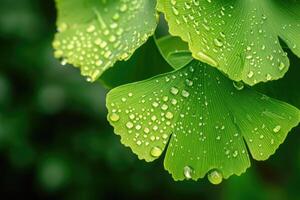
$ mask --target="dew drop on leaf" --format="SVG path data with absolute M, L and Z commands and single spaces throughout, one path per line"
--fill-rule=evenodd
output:
M 173 117 L 173 113 L 171 112 L 167 112 L 166 115 L 167 120 L 168 119 L 172 119 Z
M 132 126 L 134 126 L 132 122 L 127 122 L 126 125 L 127 128 L 130 129 L 134 127 Z
M 233 85 L 237 90 L 243 90 L 244 88 L 244 83 L 242 81 L 236 82 L 234 80 Z
M 191 179 L 192 177 L 193 169 L 189 166 L 185 166 L 183 170 L 183 173 L 186 179 Z
M 162 149 L 158 147 L 153 147 L 151 150 L 150 155 L 151 153 L 151 156 L 155 157 L 159 157 L 162 153 Z
M 118 114 L 114 113 L 113 112 L 110 116 L 110 120 L 114 122 L 117 122 L 120 118 Z
M 211 181 L 209 182 L 215 185 L 217 185 L 221 183 L 223 178 L 222 174 L 219 170 L 215 169 L 213 170 L 211 170 L 208 174 L 207 176 L 209 181 Z
M 182 96 L 187 98 L 188 96 L 189 98 L 189 94 L 190 95 L 188 91 L 184 90 L 182 92 Z
M 223 45 L 222 41 L 221 41 L 218 39 L 214 39 L 214 44 L 218 47 L 222 47 Z
M 279 70 L 281 71 L 287 66 L 282 62 L 280 62 L 279 66 Z
M 172 87 L 170 92 L 174 95 L 177 95 L 179 91 L 176 87 Z
M 273 131 L 274 133 L 278 133 L 281 129 L 281 126 L 280 125 L 276 125 L 278 126 L 274 127 Z
M 254 74 L 254 72 L 253 71 L 249 71 L 247 75 L 248 78 L 252 78 Z

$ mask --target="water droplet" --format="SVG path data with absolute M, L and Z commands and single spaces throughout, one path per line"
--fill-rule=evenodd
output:
M 218 39 L 214 39 L 214 44 L 218 47 L 222 47 L 223 46 L 223 42 L 222 41 Z
M 247 78 L 252 78 L 254 74 L 254 72 L 253 71 L 249 71 L 247 75 L 249 77 Z
M 234 158 L 238 156 L 238 151 L 236 149 L 233 153 L 233 156 Z
M 238 90 L 243 90 L 244 88 L 244 83 L 242 81 L 236 82 L 234 81 L 233 83 L 234 87 Z
M 135 129 L 136 127 L 136 130 L 140 130 L 142 128 L 141 125 L 136 125 Z
M 183 169 L 183 173 L 186 179 L 191 179 L 192 178 L 193 170 L 190 166 L 185 166 Z
M 173 117 L 173 113 L 169 112 L 166 113 L 166 118 L 168 119 L 172 119 Z
M 150 131 L 150 129 L 146 127 L 145 129 L 144 127 L 144 132 L 147 133 L 151 132 Z
M 193 85 L 193 81 L 192 81 L 188 79 L 186 79 L 186 83 L 188 86 L 192 86 Z
M 150 155 L 151 153 L 151 156 L 155 157 L 159 157 L 162 153 L 162 152 L 161 148 L 157 147 L 153 147 L 151 150 Z
M 170 91 L 172 94 L 177 95 L 179 91 L 176 87 L 172 87 Z
M 280 62 L 279 66 L 279 70 L 281 71 L 287 66 L 282 62 Z
M 222 174 L 221 173 L 221 172 L 216 169 L 212 170 L 208 173 L 208 175 L 207 176 L 209 181 L 213 184 L 216 185 L 221 183 L 223 178 Z
M 266 75 L 266 80 L 270 81 L 272 78 L 273 77 L 269 74 Z
M 132 122 L 127 122 L 126 125 L 126 127 L 130 129 L 134 127 L 132 126 L 134 126 Z
M 177 100 L 176 99 L 172 99 L 171 102 L 174 106 L 175 105 L 177 104 Z
M 274 133 L 278 133 L 281 129 L 281 127 L 282 126 L 278 125 L 274 127 L 273 131 Z
M 190 95 L 188 91 L 184 90 L 182 92 L 182 96 L 187 98 L 188 96 L 189 98 L 189 94 Z
M 110 120 L 114 122 L 117 122 L 120 118 L 118 114 L 114 113 L 113 112 L 110 116 Z
M 177 8 L 173 6 L 172 9 L 172 10 L 174 14 L 175 15 L 179 15 L 179 12 Z
M 168 105 L 165 104 L 164 103 L 161 107 L 162 110 L 166 111 L 168 109 Z
M 156 102 L 154 102 L 153 101 L 152 106 L 156 108 L 157 107 L 160 105 Z

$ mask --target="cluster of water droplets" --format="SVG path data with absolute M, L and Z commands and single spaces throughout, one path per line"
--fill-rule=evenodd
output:
M 149 147 L 149 155 L 155 158 L 160 156 L 164 147 L 167 143 L 170 135 L 176 124 L 177 117 L 184 117 L 184 115 L 180 113 L 181 107 L 190 96 L 190 90 L 194 83 L 189 78 L 190 73 L 185 72 L 182 73 L 166 76 L 162 79 L 157 79 L 154 83 L 153 87 L 157 89 L 147 95 L 131 92 L 119 98 L 118 100 L 111 104 L 111 112 L 109 116 L 110 121 L 117 124 L 119 123 L 123 124 L 122 130 L 127 133 L 128 140 L 130 140 L 138 147 Z M 173 85 L 166 90 L 162 85 Z M 192 67 L 191 67 L 189 72 L 195 71 Z M 178 82 L 181 80 L 185 80 L 182 82 Z M 133 106 L 137 104 L 141 106 Z
M 148 12 L 145 17 L 145 9 L 152 9 L 146 1 L 132 0 L 119 0 L 113 3 L 106 0 L 102 0 L 95 5 L 83 7 L 82 9 L 89 9 L 85 12 L 90 12 L 94 18 L 90 20 L 88 15 L 85 23 L 74 21 L 64 21 L 64 15 L 60 16 L 58 27 L 58 33 L 53 43 L 55 50 L 55 58 L 61 58 L 63 65 L 70 63 L 77 67 L 81 67 L 82 75 L 87 76 L 89 81 L 95 81 L 106 69 L 110 67 L 118 60 L 126 60 L 131 56 L 135 49 L 142 45 L 154 31 L 156 20 L 155 12 Z M 68 12 L 74 12 L 72 11 L 61 11 L 61 13 Z M 139 21 L 141 16 L 143 16 L 143 21 Z
M 228 163 L 239 165 L 249 158 L 244 141 L 245 140 L 254 155 L 263 157 L 268 155 L 277 147 L 279 138 L 283 137 L 283 129 L 279 122 L 288 118 L 285 114 L 275 110 L 265 110 L 263 105 L 272 105 L 270 98 L 250 91 L 246 91 L 243 82 L 232 82 L 216 70 L 199 62 L 193 62 L 192 64 L 179 70 L 136 85 L 121 86 L 108 95 L 109 107 L 109 120 L 115 128 L 115 132 L 121 135 L 123 143 L 129 146 L 142 158 L 152 161 L 161 155 L 171 136 L 166 157 L 166 163 L 175 161 L 189 163 L 182 168 L 182 175 L 187 179 L 195 179 L 204 171 L 209 171 L 208 178 L 214 185 L 222 182 L 223 170 L 228 168 Z M 207 166 L 199 172 L 198 163 L 205 161 Z M 251 94 L 248 99 L 244 99 L 247 93 Z M 256 110 L 247 109 L 253 106 Z M 211 166 L 215 166 L 215 170 L 211 170 Z M 253 105 L 249 102 L 254 102 L 258 105 Z
M 268 19 L 262 4 L 252 4 L 249 2 L 241 2 L 233 4 L 221 4 L 211 0 L 169 0 L 170 7 L 169 14 L 169 19 L 176 22 L 177 26 L 170 25 L 171 31 L 182 36 L 187 41 L 189 41 L 193 56 L 209 64 L 220 68 L 234 79 L 241 79 L 251 84 L 255 84 L 261 81 L 269 81 L 281 77 L 287 70 L 289 63 L 286 53 L 282 49 L 279 43 L 278 36 L 279 33 L 274 33 L 272 19 Z M 294 43 L 293 48 L 297 48 Z M 290 26 L 284 25 L 285 28 Z
M 245 34 L 245 42 L 241 43 L 244 49 L 243 56 L 245 57 L 244 64 L 244 72 L 247 79 L 251 80 L 255 84 L 259 81 L 269 81 L 279 77 L 287 70 L 289 63 L 286 52 L 283 51 L 279 42 L 278 36 L 273 32 L 270 22 L 268 22 L 268 17 L 264 14 L 262 9 L 257 8 L 253 8 L 249 14 L 250 16 L 247 22 L 248 22 L 250 28 Z
M 198 74 L 204 74 L 208 76 L 202 66 L 190 66 L 178 72 L 157 79 L 150 85 L 144 86 L 140 85 L 141 88 L 151 88 L 152 92 L 145 95 L 143 91 L 131 92 L 121 95 L 117 92 L 117 98 L 110 105 L 109 119 L 114 126 L 117 133 L 122 132 L 123 141 L 127 141 L 134 151 L 145 153 L 151 156 L 149 160 L 157 158 L 162 154 L 164 148 L 167 143 L 170 136 L 173 132 L 172 140 L 170 146 L 178 147 L 182 150 L 187 147 L 180 146 L 180 142 L 177 138 L 177 133 L 188 137 L 199 134 L 194 132 L 206 126 L 203 117 L 199 117 L 197 127 L 188 120 L 191 116 L 196 111 L 191 104 L 193 100 L 199 101 L 203 107 L 209 106 L 209 100 L 204 93 L 198 93 L 197 88 L 204 86 L 203 79 L 201 81 Z M 192 179 L 195 174 L 194 170 L 192 166 L 185 166 L 183 169 L 183 174 L 186 179 Z M 199 140 L 199 144 L 204 143 L 209 136 L 200 131 Z M 190 158 L 200 160 L 200 156 L 198 151 L 196 155 L 189 154 Z M 173 157 L 175 153 L 172 149 L 170 153 Z M 206 154 L 209 149 L 200 153 Z M 128 89 L 123 89 L 120 91 L 131 91 Z M 217 84 L 220 84 L 219 79 Z M 200 97 L 195 99 L 195 96 Z M 145 156 L 147 160 L 147 155 Z

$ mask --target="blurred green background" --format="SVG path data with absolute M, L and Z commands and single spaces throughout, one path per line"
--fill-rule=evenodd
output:
M 205 179 L 197 181 L 174 182 L 169 174 L 163 168 L 163 157 L 152 163 L 141 161 L 127 148 L 120 144 L 119 137 L 114 134 L 106 119 L 105 96 L 107 89 L 99 83 L 90 84 L 80 75 L 78 70 L 72 67 L 60 65 L 59 61 L 53 59 L 51 43 L 55 32 L 55 20 L 56 12 L 53 0 L 0 0 L 0 7 L 0 154 L 0 199 L 26 198 L 37 199 L 173 199 L 224 199 L 228 200 L 243 199 L 300 199 L 299 191 L 300 185 L 300 127 L 293 130 L 288 136 L 286 141 L 268 161 L 262 162 L 252 161 L 252 167 L 240 177 L 234 176 L 217 186 L 213 186 Z M 283 80 L 257 86 L 257 89 L 271 96 L 290 103 L 300 108 L 299 79 L 300 61 L 289 52 L 292 64 L 290 70 Z M 146 77 L 129 72 L 130 81 L 142 79 Z M 159 72 L 154 70 L 149 76 Z M 131 61 L 123 66 L 130 65 Z

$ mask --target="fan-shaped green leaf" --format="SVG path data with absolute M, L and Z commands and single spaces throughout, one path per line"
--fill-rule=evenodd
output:
M 277 0 L 226 1 L 214 0 L 159 0 L 159 10 L 163 11 L 169 24 L 171 34 L 178 36 L 189 43 L 189 47 L 192 52 L 194 57 L 215 67 L 228 74 L 230 78 L 236 81 L 242 80 L 248 84 L 253 85 L 259 82 L 273 80 L 277 79 L 282 77 L 288 69 L 289 61 L 286 54 L 281 47 L 279 41 L 278 36 L 284 40 L 294 53 L 300 56 L 300 2 L 292 0 L 283 1 Z
M 187 66 L 173 72 L 161 75 L 148 80 L 118 87 L 109 92 L 107 97 L 108 119 L 114 128 L 116 133 L 120 135 L 123 144 L 130 147 L 139 158 L 148 161 L 153 161 L 160 156 L 169 143 L 166 153 L 165 162 L 165 167 L 173 176 L 176 181 L 191 178 L 195 180 L 202 177 L 209 172 L 209 180 L 213 183 L 217 183 L 233 174 L 242 174 L 250 165 L 246 143 L 252 156 L 258 160 L 264 160 L 272 155 L 285 138 L 290 129 L 298 124 L 300 120 L 300 113 L 298 109 L 285 103 L 267 97 L 241 85 L 234 84 L 217 70 L 197 61 L 193 61 Z
M 155 30 L 157 22 L 156 21 L 155 1 L 149 0 L 135 0 L 131 1 L 125 0 L 117 0 L 113 1 L 107 0 L 56 0 L 58 12 L 58 21 L 57 19 L 58 32 L 53 43 L 55 49 L 55 57 L 63 59 L 62 64 L 70 63 L 77 67 L 80 67 L 82 75 L 87 76 L 90 81 L 96 80 L 103 72 L 114 64 L 117 60 L 127 60 L 137 48 L 141 46 Z

